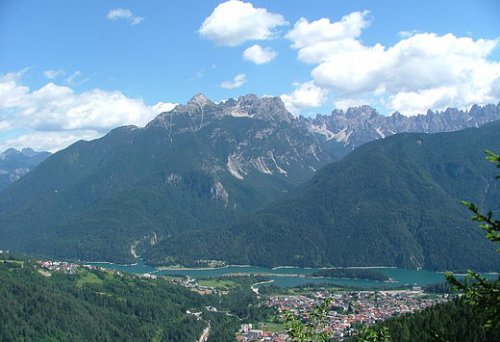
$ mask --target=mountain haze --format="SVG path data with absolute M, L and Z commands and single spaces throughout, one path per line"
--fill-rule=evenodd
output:
M 38 152 L 26 147 L 20 151 L 10 148 L 0 154 L 0 191 L 13 182 L 17 180 L 27 173 L 36 166 L 48 157 L 51 153 L 47 152 Z

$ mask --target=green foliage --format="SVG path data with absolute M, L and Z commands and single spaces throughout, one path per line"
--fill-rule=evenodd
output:
M 155 233 L 157 238 L 167 240 L 183 232 L 211 231 L 252 211 L 261 208 L 267 203 L 312 176 L 313 171 L 304 165 L 309 165 L 317 169 L 334 158 L 334 153 L 318 152 L 319 160 L 309 155 L 300 160 L 290 160 L 286 176 L 279 173 L 270 175 L 255 171 L 247 173 L 244 181 L 235 178 L 227 170 L 228 157 L 234 153 L 241 153 L 240 144 L 248 144 L 248 149 L 242 149 L 247 160 L 263 156 L 270 150 L 279 155 L 291 154 L 302 145 L 307 147 L 315 142 L 312 136 L 304 133 L 304 129 L 290 123 L 229 117 L 214 120 L 213 116 L 218 115 L 215 108 L 207 109 L 206 116 L 212 116 L 212 122 L 198 130 L 189 113 L 178 113 L 168 118 L 171 126 L 151 125 L 143 129 L 124 127 L 115 129 L 102 138 L 89 142 L 80 141 L 53 155 L 27 175 L 4 191 L 0 197 L 0 249 L 13 249 L 60 258 L 127 263 L 134 262 L 129 247 L 134 241 L 141 240 L 138 249 L 152 263 L 185 261 L 181 254 L 173 254 L 159 244 L 151 253 L 151 238 Z M 201 243 L 198 249 L 201 253 L 210 248 Z M 224 200 L 220 184 L 230 197 Z M 259 131 L 269 132 L 265 137 L 257 137 Z
M 313 309 L 309 317 L 305 323 L 300 319 L 296 317 L 292 312 L 288 312 L 286 314 L 287 335 L 295 342 L 328 342 L 331 336 L 326 329 L 328 320 L 327 317 L 331 303 L 331 299 L 327 298 L 323 303 Z
M 469 270 L 466 277 L 465 282 L 461 282 L 454 277 L 452 273 L 446 273 L 446 280 L 457 289 L 463 291 L 463 300 L 474 308 L 479 308 L 486 318 L 485 327 L 495 332 L 500 336 L 500 279 L 491 281 L 472 270 Z M 491 211 L 486 214 L 482 214 L 476 205 L 466 201 L 461 202 L 473 213 L 472 220 L 480 222 L 480 226 L 486 233 L 486 238 L 500 245 L 500 221 L 493 219 Z M 490 151 L 486 151 L 487 155 L 486 159 L 495 164 L 497 168 L 500 168 L 500 156 Z M 500 252 L 498 248 L 496 252 Z M 500 179 L 500 176 L 495 177 Z
M 498 341 L 498 334 L 488 331 L 483 327 L 486 320 L 480 308 L 475 308 L 459 300 L 452 300 L 452 301 L 436 305 L 421 311 L 393 318 L 376 324 L 368 328 L 368 334 L 372 339 L 371 341 L 378 341 L 409 342 L 419 341 L 420 342 L 489 342 Z M 363 333 L 359 336 L 352 338 L 352 342 L 361 341 L 366 341 L 367 335 Z M 380 338 L 384 336 L 385 340 Z
M 201 231 L 196 234 L 189 232 L 163 241 L 160 247 L 163 254 L 171 251 L 182 260 L 221 259 L 236 264 L 248 264 L 274 267 L 284 265 L 319 267 L 330 266 L 372 266 L 381 265 L 411 268 L 420 267 L 433 270 L 449 270 L 464 271 L 469 268 L 491 271 L 499 268 L 500 260 L 491 246 L 473 226 L 459 202 L 463 197 L 485 206 L 495 208 L 500 201 L 499 184 L 493 180 L 494 171 L 482 162 L 477 153 L 484 145 L 500 149 L 500 121 L 475 129 L 469 129 L 457 132 L 436 134 L 401 134 L 363 145 L 342 159 L 323 168 L 312 179 L 259 212 L 248 216 L 233 224 L 209 231 Z
M 368 326 L 364 328 L 363 329 L 357 339 L 357 341 L 362 342 L 388 342 L 392 341 L 390 335 L 389 330 L 387 327 L 383 327 L 378 330 L 376 330 Z
M 221 342 L 234 340 L 234 334 L 239 326 L 240 318 L 229 316 L 223 313 L 210 313 L 205 310 L 206 305 L 219 305 L 219 296 L 201 296 L 183 287 L 171 284 L 162 279 L 154 280 L 141 279 L 125 275 L 119 276 L 112 273 L 79 269 L 75 274 L 65 274 L 54 272 L 50 276 L 40 274 L 39 269 L 29 262 L 24 262 L 22 269 L 16 260 L 5 259 L 0 262 L 0 341 L 164 341 L 181 342 L 198 340 L 204 328 L 211 322 L 211 341 Z M 242 287 L 241 292 L 223 298 L 221 308 L 233 312 L 240 306 L 246 307 L 248 312 L 241 313 L 253 319 L 263 319 L 259 315 L 255 296 L 249 296 L 250 288 Z M 202 312 L 202 319 L 198 320 L 185 311 Z

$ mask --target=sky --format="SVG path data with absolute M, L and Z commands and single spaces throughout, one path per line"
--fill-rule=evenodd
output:
M 288 0 L 274 1 L 150 0 L 146 1 L 82 0 L 0 0 L 0 150 L 29 147 L 39 150 L 57 151 L 80 139 L 89 140 L 101 137 L 114 127 L 131 124 L 143 126 L 158 114 L 172 109 L 176 103 L 185 103 L 198 92 L 217 102 L 251 93 L 261 96 L 280 96 L 289 110 L 296 115 L 330 114 L 332 110 L 368 104 L 386 116 L 398 111 L 405 115 L 425 114 L 429 110 L 443 110 L 449 107 L 469 108 L 473 104 L 499 103 L 500 99 L 500 0 L 452 1 L 384 1 Z

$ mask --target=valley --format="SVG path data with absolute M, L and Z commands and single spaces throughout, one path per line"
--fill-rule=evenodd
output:
M 385 266 L 437 270 L 463 270 L 472 267 L 487 271 L 498 270 L 499 258 L 475 229 L 458 202 L 464 198 L 492 209 L 499 200 L 492 169 L 480 162 L 482 148 L 499 149 L 497 121 L 480 127 L 445 133 L 405 133 L 384 137 L 403 129 L 409 131 L 440 131 L 445 120 L 451 129 L 472 126 L 500 117 L 500 106 L 476 106 L 468 111 L 453 110 L 403 119 L 395 113 L 390 121 L 367 106 L 312 119 L 291 116 L 279 98 L 248 95 L 218 103 L 198 94 L 187 103 L 159 115 L 143 128 L 128 126 L 116 128 L 100 139 L 88 142 L 82 141 L 54 154 L 0 194 L 0 248 L 14 250 L 60 258 L 132 263 L 139 254 L 150 265 L 202 266 L 196 260 L 219 260 L 231 264 L 249 264 L 270 267 L 289 265 L 302 267 Z M 388 127 L 383 135 L 360 134 L 369 128 L 382 133 L 382 126 Z M 349 128 L 355 133 L 340 136 Z M 324 129 L 315 127 L 323 119 Z
M 371 1 L 291 0 L 75 1 L 0 0 L 0 342 L 470 342 L 500 342 L 500 70 L 499 1 Z

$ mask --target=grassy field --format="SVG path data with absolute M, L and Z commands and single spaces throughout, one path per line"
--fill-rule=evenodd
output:
M 237 286 L 238 285 L 235 281 L 231 280 L 223 279 L 203 279 L 198 281 L 198 284 L 202 286 L 210 287 L 215 289 L 228 290 L 233 288 Z
M 98 277 L 97 275 L 92 272 L 85 270 L 83 270 L 79 272 L 79 276 L 80 276 L 76 283 L 76 287 L 81 288 L 86 285 L 98 284 L 101 285 L 103 284 L 103 280 Z

